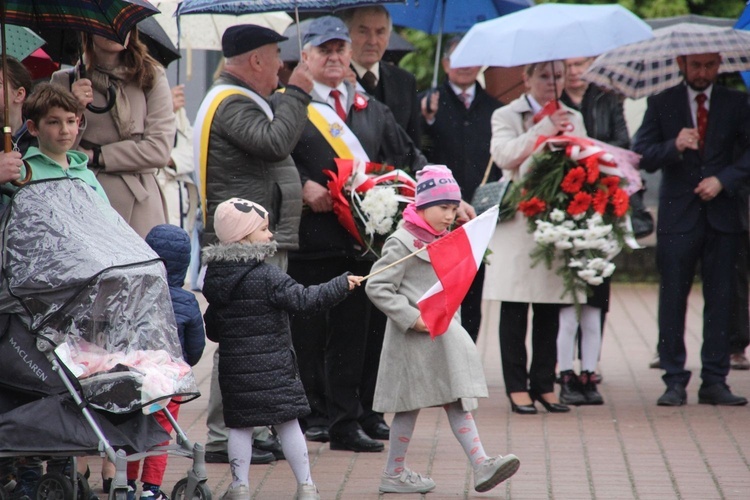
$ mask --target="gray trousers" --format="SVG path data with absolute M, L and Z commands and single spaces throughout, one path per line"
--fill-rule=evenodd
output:
M 223 402 L 218 377 L 219 353 L 218 348 L 213 355 L 213 366 L 211 374 L 210 389 L 206 422 L 208 429 L 205 449 L 210 452 L 227 452 L 228 430 L 224 423 L 223 412 Z M 286 272 L 288 262 L 287 251 L 281 249 L 272 257 L 266 258 L 265 262 L 277 266 Z M 269 438 L 270 432 L 267 427 L 255 427 L 253 435 L 254 439 L 265 440 Z

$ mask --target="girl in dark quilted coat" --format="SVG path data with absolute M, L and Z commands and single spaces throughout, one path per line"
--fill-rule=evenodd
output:
M 214 228 L 220 243 L 204 249 L 203 259 L 207 267 L 203 291 L 209 305 L 204 317 L 208 339 L 219 343 L 219 383 L 223 399 L 225 424 L 229 428 L 228 453 L 233 481 L 222 498 L 229 500 L 249 500 L 249 469 L 252 453 L 252 431 L 254 426 L 273 425 L 278 433 L 285 456 L 298 482 L 297 499 L 319 499 L 317 490 L 311 478 L 306 442 L 297 419 L 308 414 L 310 410 L 299 375 L 289 327 L 289 313 L 317 314 L 343 300 L 354 287 L 360 284 L 361 278 L 346 273 L 326 283 L 305 288 L 277 267 L 264 262 L 264 258 L 275 253 L 276 245 L 268 228 L 269 223 L 267 211 L 260 205 L 238 198 L 233 198 L 218 205 L 214 217 Z

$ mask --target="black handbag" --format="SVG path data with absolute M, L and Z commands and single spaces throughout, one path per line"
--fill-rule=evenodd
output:
M 483 213 L 494 206 L 500 206 L 501 210 L 498 220 L 503 221 L 512 218 L 515 209 L 510 210 L 503 206 L 503 202 L 511 187 L 512 181 L 504 177 L 497 181 L 487 182 L 492 166 L 492 159 L 490 158 L 484 175 L 481 183 L 474 192 L 471 202 L 477 215 Z M 507 217 L 510 212 L 511 217 Z
M 634 235 L 637 238 L 642 238 L 648 236 L 654 232 L 654 220 L 653 216 L 645 206 L 643 199 L 646 189 L 644 180 L 644 187 L 630 196 L 630 202 L 631 212 L 630 216 Z

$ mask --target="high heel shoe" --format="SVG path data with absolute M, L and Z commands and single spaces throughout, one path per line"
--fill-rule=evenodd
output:
M 533 403 L 533 398 L 531 404 L 527 405 L 519 405 L 514 403 L 510 395 L 507 395 L 511 405 L 511 411 L 520 415 L 530 415 L 538 413 L 537 409 Z
M 537 401 L 541 403 L 544 408 L 550 413 L 562 413 L 569 412 L 570 408 L 566 405 L 559 403 L 551 403 L 543 399 L 541 394 L 531 391 L 530 390 L 529 394 L 533 401 Z

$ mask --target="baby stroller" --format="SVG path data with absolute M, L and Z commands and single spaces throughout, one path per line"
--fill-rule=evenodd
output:
M 192 466 L 173 489 L 171 499 L 210 499 L 202 444 L 192 444 L 165 408 L 171 397 L 186 402 L 200 396 L 191 368 L 183 361 L 164 267 L 149 246 L 83 181 L 72 179 L 58 179 L 33 182 L 17 190 L 0 218 L 2 271 L 0 283 L 0 457 L 73 457 L 67 474 L 47 471 L 38 483 L 35 500 L 87 500 L 89 496 L 87 481 L 75 472 L 75 457 L 91 455 L 106 456 L 117 468 L 108 499 L 125 500 L 127 495 L 127 463 L 152 455 L 169 454 L 192 458 Z M 158 446 L 171 438 L 152 415 L 161 410 L 176 429 L 176 444 Z M 0 498 L 7 495 L 0 487 Z

